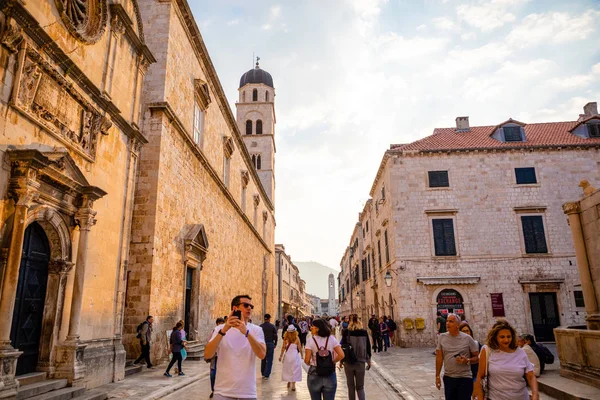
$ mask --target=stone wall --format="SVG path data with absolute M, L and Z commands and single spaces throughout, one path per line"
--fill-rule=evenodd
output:
M 126 346 L 130 358 L 139 352 L 134 329 L 148 315 L 155 316 L 153 358 L 167 357 L 166 331 L 184 317 L 185 295 L 186 250 L 184 239 L 192 226 L 203 224 L 209 247 L 199 277 L 198 316 L 189 333 L 197 340 L 207 342 L 216 317 L 229 314 L 231 298 L 239 294 L 250 294 L 254 304 L 254 322 L 261 322 L 263 312 L 275 313 L 278 293 L 274 288 L 274 234 L 275 222 L 271 205 L 261 189 L 259 180 L 253 169 L 217 78 L 198 33 L 192 33 L 183 15 L 189 15 L 184 2 L 165 3 L 147 0 L 143 14 L 144 24 L 158 39 L 148 43 L 159 62 L 149 70 L 144 83 L 144 114 L 143 131 L 150 143 L 141 153 L 140 173 L 136 195 L 129 269 L 128 297 L 125 324 Z M 192 138 L 195 79 L 207 83 L 210 95 L 201 143 L 194 143 Z M 229 164 L 230 172 L 229 186 L 224 183 L 224 137 L 231 138 L 234 148 Z M 267 303 L 263 307 L 263 293 Z
M 137 25 L 137 1 L 129 1 L 106 8 L 106 22 L 97 40 L 77 39 L 62 19 L 54 2 L 35 2 L 14 5 L 12 12 L 28 23 L 20 26 L 2 13 L 0 19 L 3 41 L 0 56 L 0 156 L 5 161 L 8 146 L 26 146 L 44 151 L 66 149 L 76 168 L 90 184 L 108 193 L 93 205 L 97 222 L 90 230 L 83 290 L 79 334 L 81 342 L 88 343 L 89 357 L 83 359 L 88 368 L 83 384 L 92 387 L 123 378 L 124 359 L 120 358 L 121 302 L 124 287 L 122 279 L 129 237 L 130 210 L 137 152 L 144 140 L 135 127 L 139 114 L 139 85 L 144 69 L 152 60 L 151 53 L 145 53 L 141 31 L 142 27 Z M 7 184 L 11 169 L 0 169 L 0 216 L 3 228 L 0 239 L 4 247 L 9 239 L 11 214 L 15 203 L 7 198 Z M 69 327 L 75 265 L 68 274 L 61 318 L 56 320 L 54 347 L 66 338 Z M 60 255 L 68 261 L 75 262 L 79 232 L 68 212 L 64 216 L 73 245 L 72 253 Z M 64 212 L 65 203 L 45 199 L 44 206 Z M 93 122 L 87 137 L 87 124 L 82 115 Z M 8 26 L 13 26 L 15 35 L 5 34 Z M 28 82 L 36 89 L 26 93 Z M 15 87 L 18 83 L 20 96 L 15 97 Z M 1 316 L 10 321 L 13 316 Z M 15 81 L 16 76 L 22 77 L 20 82 Z M 21 55 L 24 64 L 17 62 Z M 53 365 L 49 369 L 52 376 Z

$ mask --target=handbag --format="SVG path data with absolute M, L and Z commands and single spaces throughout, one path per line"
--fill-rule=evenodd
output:
M 489 360 L 491 356 L 491 351 L 488 350 L 490 350 L 486 345 L 486 362 L 484 374 L 480 382 L 483 395 L 483 399 L 479 399 L 482 400 L 486 400 L 488 399 L 489 391 L 488 372 Z

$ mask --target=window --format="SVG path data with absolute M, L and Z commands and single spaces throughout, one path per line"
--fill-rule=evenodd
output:
M 256 101 L 258 100 L 258 93 L 257 89 L 253 89 L 253 96 L 252 94 L 253 99 L 251 100 Z
M 269 93 L 267 90 L 265 93 L 265 101 L 268 102 L 269 102 Z
M 229 188 L 230 180 L 230 164 L 231 158 L 226 155 L 224 157 L 224 163 L 223 178 L 223 182 L 227 188 Z
M 367 276 L 370 280 L 371 276 L 371 255 L 369 254 L 367 254 Z
M 587 124 L 588 132 L 589 137 L 600 138 L 600 124 Z
M 521 131 L 521 127 L 517 126 L 515 127 L 503 127 L 503 130 L 505 141 L 508 142 L 522 141 Z
M 257 120 L 256 123 L 256 134 L 261 134 L 263 133 L 262 128 L 262 120 Z
M 526 254 L 548 253 L 544 229 L 542 216 L 523 216 L 521 217 L 525 247 Z
M 379 239 L 377 244 L 378 252 L 378 260 L 379 268 L 383 267 L 382 266 L 381 251 L 381 242 Z
M 203 130 L 204 124 L 204 112 L 197 103 L 195 103 L 194 110 L 194 118 L 193 133 L 194 137 L 193 138 L 195 143 L 201 144 Z
M 381 199 L 384 200 L 386 199 L 385 194 L 385 186 L 382 186 L 381 191 Z
M 367 234 L 369 230 L 369 224 L 367 220 L 366 222 L 366 230 Z
M 261 155 L 258 155 L 256 159 L 256 169 L 259 170 L 261 169 Z
M 434 241 L 435 256 L 453 256 L 457 255 L 454 234 L 453 219 L 449 218 L 447 219 L 433 219 L 432 221 Z
M 366 281 L 367 277 L 367 264 L 366 259 L 362 259 L 361 261 L 362 277 L 362 281 Z
M 244 90 L 242 93 L 242 102 L 245 102 L 246 100 L 246 93 Z
M 529 167 L 525 168 L 515 168 L 516 182 L 518 184 L 536 184 L 537 182 L 536 175 L 534 167 Z
M 252 133 L 252 122 L 251 120 L 247 120 L 246 123 L 246 135 L 251 135 Z
M 359 274 L 358 265 L 355 268 L 355 273 L 354 271 L 355 277 L 355 285 L 358 286 L 360 282 L 359 280 L 360 278 Z
M 430 188 L 445 187 L 449 187 L 449 184 L 448 171 L 428 171 L 429 186 Z
M 256 168 L 256 155 L 252 155 L 252 163 L 255 168 Z
M 583 292 L 578 290 L 577 290 L 572 293 L 574 293 L 575 303 L 576 307 L 585 307 Z
M 386 260 L 386 264 L 390 262 L 389 252 L 388 235 L 387 230 L 385 230 L 384 233 L 384 240 L 385 250 Z

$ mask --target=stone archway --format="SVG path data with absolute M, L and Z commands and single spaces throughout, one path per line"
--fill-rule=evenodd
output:
M 71 233 L 74 226 L 68 227 L 65 216 L 52 207 L 44 205 L 36 205 L 31 207 L 26 220 L 27 227 L 34 222 L 42 227 L 50 245 L 50 259 L 48 267 L 48 277 L 44 307 L 38 364 L 37 369 L 48 373 L 51 378 L 55 373 L 56 345 L 59 341 L 60 329 L 60 324 L 63 315 L 67 277 L 73 265 L 71 258 Z

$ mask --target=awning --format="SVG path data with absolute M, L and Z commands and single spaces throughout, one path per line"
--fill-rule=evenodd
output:
M 448 284 L 460 285 L 477 284 L 481 280 L 480 276 L 439 276 L 437 277 L 417 277 L 417 282 L 423 283 L 425 285 L 450 285 Z

